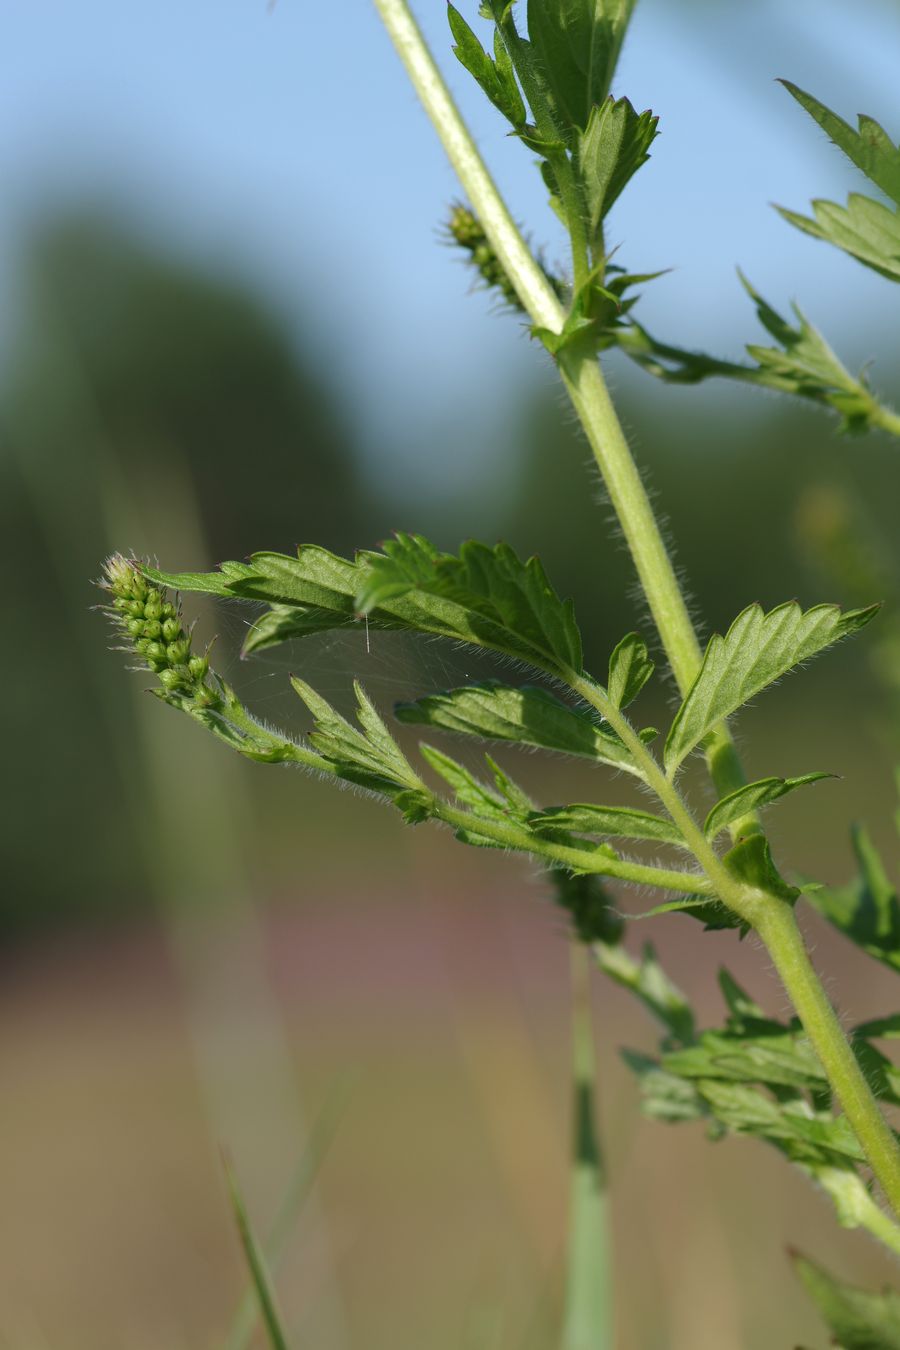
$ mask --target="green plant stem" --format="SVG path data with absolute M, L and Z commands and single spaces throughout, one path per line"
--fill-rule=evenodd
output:
M 587 950 L 581 942 L 573 942 L 571 948 L 573 1089 L 572 1160 L 567 1278 L 562 1350 L 612 1350 L 613 1339 L 611 1251 L 605 1169 L 597 1133 L 595 1114 L 595 1090 L 596 1058 L 590 1006 L 590 962 Z
M 564 350 L 559 355 L 560 373 L 590 444 L 620 524 L 681 695 L 687 694 L 702 661 L 698 640 L 660 530 L 597 361 L 593 356 Z M 728 730 L 723 724 L 715 730 L 706 751 L 711 774 L 719 794 L 724 796 L 747 782 Z
M 536 324 L 558 332 L 564 323 L 564 312 L 546 277 L 538 266 L 499 193 L 405 0 L 373 0 L 405 68 L 482 225 L 523 303 Z
M 845 1168 L 816 1167 L 809 1169 L 811 1177 L 833 1199 L 839 1222 L 847 1228 L 862 1228 L 896 1255 L 900 1257 L 900 1227 L 873 1200 L 866 1183 L 858 1173 Z
M 900 1150 L 894 1133 L 882 1115 L 834 1010 L 811 963 L 792 909 L 784 902 L 773 902 L 761 907 L 755 922 L 756 930 L 766 946 L 786 990 L 886 1198 L 896 1214 L 900 1215 Z
M 622 527 L 678 686 L 684 696 L 699 670 L 701 657 L 699 645 L 667 551 L 595 356 L 570 348 L 559 353 L 563 380 L 581 420 Z M 373 0 L 494 249 L 535 325 L 559 333 L 564 321 L 563 311 L 510 215 L 454 103 L 405 0 Z M 758 891 L 752 907 L 752 921 L 767 948 L 889 1202 L 900 1215 L 900 1153 L 809 960 L 791 910 L 784 902 Z M 713 732 L 708 753 L 709 772 L 722 795 L 746 782 L 727 726 Z M 732 886 L 737 885 L 713 853 L 715 875 L 728 879 L 723 902 L 733 903 Z M 744 832 L 759 828 L 750 816 L 735 826 Z M 607 875 L 625 875 L 610 868 Z
M 574 871 L 613 877 L 636 884 L 676 891 L 680 893 L 702 893 L 712 896 L 716 893 L 713 885 L 704 874 L 648 866 L 616 857 L 608 857 L 600 851 L 583 850 L 538 839 L 534 834 L 499 820 L 491 821 L 457 808 L 435 797 L 432 809 L 436 818 L 458 829 L 489 838 L 512 850 L 527 852 L 560 864 Z

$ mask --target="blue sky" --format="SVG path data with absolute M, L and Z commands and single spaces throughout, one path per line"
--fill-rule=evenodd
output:
M 8 294 L 15 294 L 15 257 L 29 218 L 41 207 L 88 199 L 108 200 L 152 234 L 212 266 L 226 266 L 262 289 L 324 361 L 335 361 L 352 415 L 365 427 L 379 466 L 396 457 L 417 472 L 423 423 L 444 426 L 461 417 L 460 388 L 468 406 L 486 405 L 499 380 L 536 371 L 536 359 L 481 298 L 468 295 L 466 275 L 436 241 L 437 226 L 457 187 L 367 0 L 325 4 L 304 0 L 159 0 L 139 6 L 109 0 L 4 0 L 0 49 L 0 266 Z M 618 80 L 618 91 L 659 112 L 662 133 L 651 158 L 615 211 L 609 236 L 622 242 L 621 258 L 636 270 L 675 269 L 648 290 L 640 312 L 660 334 L 733 354 L 757 333 L 733 272 L 737 262 L 776 306 L 796 297 L 853 361 L 875 355 L 896 297 L 887 283 L 781 224 L 768 202 L 803 208 L 812 195 L 844 195 L 858 180 L 773 79 L 786 74 L 848 116 L 865 109 L 900 135 L 896 72 L 900 41 L 900 5 L 892 0 L 858 0 L 853 9 L 832 0 L 712 0 L 641 0 Z M 417 11 L 510 202 L 552 260 L 564 258 L 563 244 L 526 151 L 506 137 L 499 119 L 449 55 L 444 0 L 419 0 Z

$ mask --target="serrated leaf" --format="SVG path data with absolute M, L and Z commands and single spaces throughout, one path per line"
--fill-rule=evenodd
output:
M 452 5 L 448 5 L 448 20 L 456 44 L 452 49 L 460 62 L 475 79 L 494 106 L 517 128 L 525 124 L 527 115 L 505 47 L 500 46 L 496 63 L 483 49 L 480 42 L 461 14 Z
M 864 1156 L 846 1117 L 812 1116 L 803 1102 L 781 1103 L 756 1088 L 745 1084 L 705 1079 L 696 1081 L 699 1093 L 708 1103 L 717 1120 L 734 1132 L 756 1135 L 774 1143 L 796 1161 L 812 1163 L 828 1163 L 836 1157 L 853 1162 L 865 1162 Z
M 151 574 L 165 585 L 264 602 L 276 608 L 276 617 L 260 619 L 249 637 L 248 647 L 270 646 L 281 640 L 345 626 L 364 614 L 372 627 L 433 633 L 509 655 L 556 675 L 562 668 L 582 670 L 582 646 L 571 602 L 559 600 L 536 557 L 523 563 L 508 545 L 463 544 L 459 556 L 440 553 L 422 536 L 399 535 L 385 544 L 383 553 L 364 552 L 352 563 L 316 546 L 302 546 L 295 557 L 271 553 L 254 554 L 249 565 L 225 563 L 218 572 L 207 574 Z M 297 624 L 290 623 L 285 609 L 298 609 Z
M 825 1086 L 827 1081 L 819 1060 L 805 1036 L 801 1032 L 786 1031 L 760 1036 L 752 1036 L 739 1031 L 704 1031 L 695 1045 L 663 1055 L 662 1064 L 667 1071 L 693 1079 L 710 1079 L 806 1089 Z
M 738 616 L 725 636 L 715 635 L 708 644 L 700 671 L 676 715 L 666 741 L 665 762 L 668 773 L 673 774 L 686 756 L 704 740 L 717 724 L 787 672 L 844 637 L 858 631 L 873 618 L 879 606 L 843 612 L 833 605 L 819 605 L 804 612 L 796 602 L 789 602 L 765 614 L 759 605 L 751 605 Z
M 653 944 L 648 942 L 644 946 L 640 962 L 635 961 L 621 945 L 598 942 L 593 948 L 602 971 L 618 984 L 631 990 L 651 1013 L 658 1018 L 674 1038 L 687 1046 L 694 1038 L 694 1014 L 685 996 L 668 977 L 659 962 Z
M 622 1058 L 638 1079 L 641 1092 L 641 1107 L 644 1114 L 651 1118 L 672 1123 L 703 1118 L 707 1113 L 706 1105 L 694 1085 L 662 1069 L 658 1062 L 647 1056 L 626 1049 L 622 1051 Z
M 704 824 L 705 834 L 712 840 L 724 829 L 747 814 L 765 807 L 797 789 L 836 775 L 823 772 L 817 772 L 793 778 L 770 777 L 743 786 L 720 800 L 709 813 Z
M 355 728 L 309 685 L 298 677 L 292 677 L 290 684 L 315 718 L 315 729 L 309 737 L 310 742 L 342 779 L 391 797 L 398 792 L 422 794 L 423 804 L 427 799 L 422 784 L 358 683 L 354 685 L 357 699 L 357 715 L 361 729 Z
M 532 686 L 512 687 L 493 680 L 425 697 L 415 701 L 396 705 L 395 714 L 400 722 L 433 726 L 459 734 L 475 736 L 490 740 L 515 742 L 588 758 L 642 777 L 642 773 L 627 748 L 609 728 L 599 723 L 594 715 L 568 706 L 548 692 Z
M 606 807 L 588 803 L 550 808 L 531 816 L 529 822 L 533 829 L 559 829 L 569 832 L 663 842 L 687 847 L 677 826 L 670 819 L 630 808 Z
M 858 132 L 818 100 L 788 80 L 782 79 L 780 83 L 828 135 L 834 144 L 877 186 L 896 203 L 900 206 L 900 151 L 880 125 L 869 116 L 858 114 Z
M 667 383 L 694 384 L 708 378 L 721 377 L 789 393 L 835 410 L 840 416 L 842 432 L 856 432 L 878 424 L 890 410 L 875 397 L 865 373 L 851 375 L 820 333 L 797 307 L 793 306 L 796 324 L 787 321 L 739 274 L 743 286 L 753 300 L 761 323 L 776 341 L 777 348 L 748 343 L 747 350 L 755 364 L 749 365 L 723 360 L 661 342 L 632 319 L 627 326 L 619 325 L 610 335 L 617 345 L 648 373 Z
M 254 568 L 247 564 L 229 561 L 221 564 L 218 570 L 210 573 L 165 573 L 157 569 L 145 566 L 141 569 L 147 576 L 161 584 L 182 592 L 196 592 L 226 596 L 233 596 L 232 585 L 243 578 L 254 575 Z
M 900 903 L 895 886 L 889 880 L 884 864 L 867 831 L 862 827 L 853 827 L 852 840 L 859 869 L 858 876 L 847 886 L 838 888 L 822 887 L 808 894 L 808 901 L 849 939 L 873 957 L 896 970 L 900 970 Z
M 615 67 L 635 0 L 528 0 L 528 31 L 542 80 L 546 87 L 558 122 L 563 129 L 585 128 L 593 105 L 602 103 L 607 96 Z
M 359 613 L 368 613 L 386 604 L 390 613 L 398 599 L 411 600 L 423 613 L 423 630 L 444 632 L 461 640 L 490 647 L 553 670 L 561 666 L 582 670 L 582 646 L 571 603 L 558 599 L 537 557 L 523 563 L 508 545 L 489 546 L 472 541 L 463 545 L 458 556 L 438 553 L 422 536 L 400 535 L 385 544 L 382 555 L 365 554 L 366 567 L 355 599 Z
M 637 633 L 630 633 L 619 642 L 610 657 L 607 693 L 612 704 L 619 709 L 626 707 L 635 699 L 651 676 L 655 668 L 644 642 Z
M 819 198 L 812 201 L 813 217 L 807 217 L 778 206 L 779 214 L 789 223 L 807 234 L 836 246 L 891 280 L 900 280 L 900 213 L 862 194 L 850 194 L 845 207 Z
M 601 105 L 592 107 L 586 127 L 578 142 L 578 163 L 587 207 L 589 235 L 593 239 L 598 236 L 601 223 L 629 181 L 649 157 L 649 148 L 657 134 L 658 119 L 648 110 L 638 114 L 627 98 L 615 100 L 610 96 Z
M 838 1281 L 819 1266 L 796 1254 L 794 1260 L 795 1268 L 829 1328 L 845 1350 L 900 1350 L 900 1296 L 891 1290 L 873 1294 Z

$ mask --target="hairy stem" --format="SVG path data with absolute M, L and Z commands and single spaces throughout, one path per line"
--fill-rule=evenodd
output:
M 900 1150 L 894 1133 L 882 1115 L 832 1006 L 812 965 L 792 909 L 785 902 L 773 902 L 762 907 L 755 921 L 756 929 L 768 949 L 779 975 L 886 1198 L 895 1212 L 900 1216 Z
M 484 229 L 525 307 L 536 324 L 558 332 L 564 323 L 564 312 L 545 275 L 537 264 L 500 195 L 405 0 L 374 0 L 375 5 L 425 109 Z
M 684 894 L 701 893 L 712 896 L 716 893 L 713 885 L 703 874 L 648 866 L 617 857 L 611 857 L 598 850 L 582 849 L 541 840 L 533 833 L 498 819 L 490 821 L 435 798 L 432 809 L 435 817 L 458 829 L 491 839 L 503 847 L 536 855 L 574 871 L 612 877 L 636 884 L 671 890 Z

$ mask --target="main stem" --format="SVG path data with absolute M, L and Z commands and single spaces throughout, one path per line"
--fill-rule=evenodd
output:
M 900 1153 L 894 1133 L 880 1112 L 835 1012 L 812 965 L 792 909 L 783 902 L 774 902 L 762 908 L 755 922 L 756 929 L 768 949 L 780 977 L 885 1196 L 896 1214 L 900 1215 Z
M 616 511 L 680 692 L 686 694 L 702 662 L 699 644 L 653 512 L 595 357 L 563 349 L 559 359 L 563 380 L 585 430 Z M 535 325 L 559 333 L 566 315 L 512 219 L 462 119 L 405 0 L 373 0 L 425 108 L 498 257 Z M 792 912 L 782 900 L 760 893 L 753 919 L 887 1199 L 900 1215 L 900 1150 L 861 1071 L 806 952 Z M 711 774 L 720 793 L 727 793 L 746 781 L 726 727 L 714 732 L 708 757 Z M 755 828 L 750 819 L 741 828 Z

